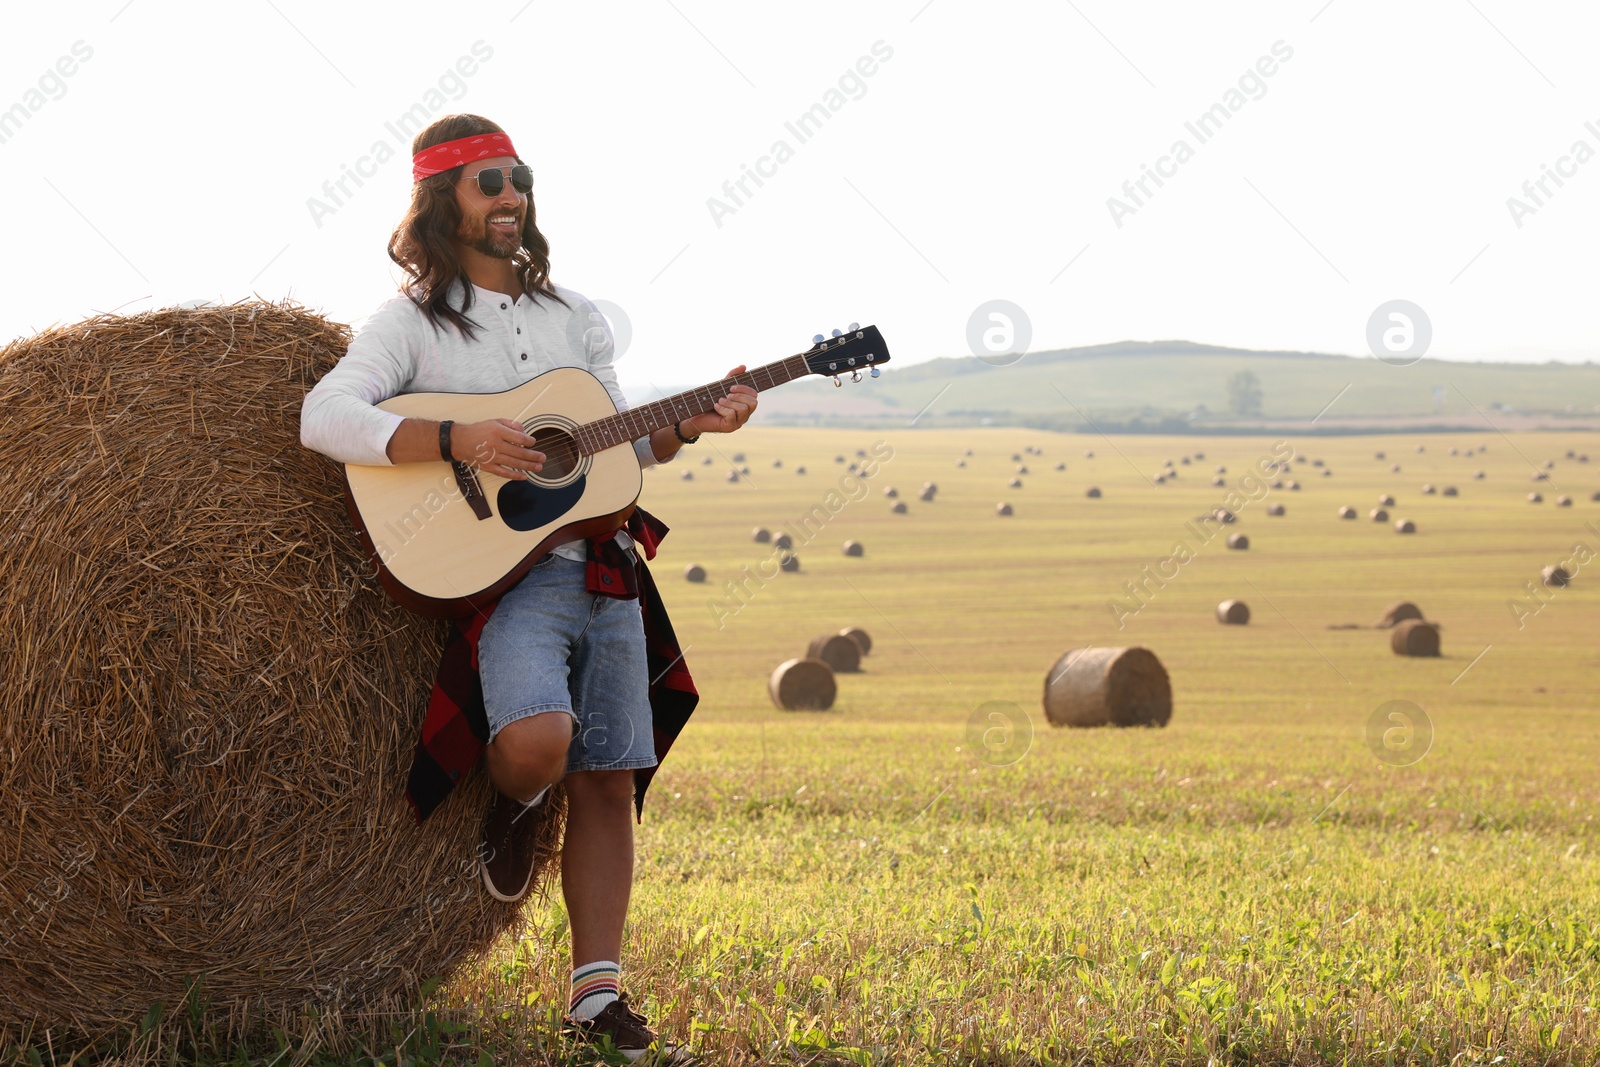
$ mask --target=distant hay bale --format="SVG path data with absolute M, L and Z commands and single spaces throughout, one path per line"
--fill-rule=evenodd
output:
M 1486 478 L 1486 472 L 1480 469 L 1474 472 L 1473 477 L 1476 480 L 1482 480 Z
M 1086 490 L 1085 497 L 1092 499 L 1098 499 L 1102 497 L 1102 491 L 1097 487 L 1091 486 Z
M 870 653 L 872 646 L 872 640 L 867 631 L 858 627 L 847 627 L 840 630 L 840 634 L 854 641 L 858 646 L 863 657 Z
M 1030 473 L 1028 467 L 1024 464 L 1016 466 L 1016 474 L 1023 475 Z
M 1448 455 L 1453 456 L 1458 455 L 1457 447 L 1453 446 L 1448 449 Z
M 1017 462 L 1021 460 L 1021 454 L 1017 453 L 1012 453 L 1011 458 L 1012 462 Z
M 1212 485 L 1215 487 L 1222 487 L 1226 485 L 1226 481 L 1222 476 L 1217 476 L 1212 479 Z
M 1235 514 L 1225 508 L 1216 508 L 1213 513 L 1213 517 L 1219 522 L 1225 524 L 1231 524 L 1237 522 Z
M 1058 462 L 1055 466 L 1054 470 L 1059 471 L 1065 471 L 1067 468 L 1065 462 Z
M 1314 458 L 1312 461 L 1312 467 L 1321 468 L 1325 466 L 1323 458 Z
M 1239 533 L 1234 533 L 1229 535 L 1226 542 L 1227 548 L 1234 550 L 1248 550 L 1250 542 L 1246 535 Z
M 1187 456 L 1183 456 L 1180 460 L 1181 465 L 1190 465 L 1192 460 Z
M 685 469 L 681 474 L 681 480 L 688 481 L 693 480 L 694 476 L 692 470 Z
M 743 465 L 738 468 L 738 470 L 741 475 L 747 476 L 751 473 L 749 468 L 747 465 Z
M 1220 474 L 1227 474 L 1227 469 L 1225 465 L 1220 465 L 1215 469 L 1215 473 Z
M 764 527 L 756 527 L 752 532 L 752 540 L 756 543 L 770 543 L 772 539 L 771 531 Z
M 1300 484 L 1297 480 L 1292 480 L 1287 483 L 1287 488 L 1291 491 L 1298 491 L 1302 488 Z
M 1284 486 L 1284 482 L 1280 479 L 1274 479 L 1269 484 L 1271 489 L 1282 489 Z
M 1086 450 L 1084 454 L 1084 458 L 1088 459 L 1092 459 L 1095 457 L 1095 453 L 1091 450 Z
M 1457 487 L 1447 485 L 1442 488 L 1440 492 L 1443 497 L 1456 497 L 1459 495 Z
M 711 456 L 704 456 L 701 462 L 701 466 L 709 466 L 715 462 Z
M 892 514 L 905 514 L 909 511 L 906 502 L 896 500 L 889 509 Z
M 786 532 L 781 532 L 773 536 L 771 543 L 775 549 L 786 551 L 792 549 L 794 545 L 793 537 Z
M 380 1033 L 412 1007 L 421 983 L 485 952 L 532 911 L 491 899 L 476 873 L 475 848 L 492 785 L 475 772 L 419 827 L 402 794 L 448 624 L 403 610 L 380 589 L 346 512 L 342 467 L 299 444 L 304 394 L 346 352 L 352 331 L 297 304 L 253 302 L 95 317 L 0 347 L 0 499 L 10 516 L 0 532 L 0 730 L 9 751 L 0 798 L 0 866 L 9 903 L 0 962 L 0 1020 L 66 1033 L 125 1033 L 158 1001 L 197 1030 Z M 538 810 L 540 882 L 558 846 L 566 802 L 560 789 Z M 185 983 L 204 975 L 199 997 L 189 1002 Z
M 1381 461 L 1386 459 L 1386 455 L 1384 451 L 1379 451 L 1375 453 L 1375 459 Z
M 797 658 L 785 661 L 776 668 L 769 677 L 769 695 L 777 707 L 784 710 L 826 710 L 832 707 L 837 695 L 837 686 L 832 669 L 824 661 L 807 658 Z
M 1333 471 L 1329 468 L 1324 468 L 1322 471 L 1322 476 L 1326 478 L 1326 477 L 1330 477 L 1333 475 Z
M 958 460 L 956 466 L 959 468 L 966 468 L 966 460 L 962 459 Z
M 1542 503 L 1543 499 L 1541 494 L 1537 492 L 1530 492 L 1526 498 L 1529 503 Z
M 1566 495 L 1559 495 L 1555 501 L 1556 506 L 1561 507 L 1570 507 L 1572 504 L 1572 499 Z
M 867 454 L 866 450 L 858 448 L 855 452 L 855 456 L 858 458 L 866 458 Z
M 1543 568 L 1541 575 L 1543 584 L 1552 587 L 1560 587 L 1567 586 L 1571 579 L 1571 575 L 1564 567 L 1557 565 L 1550 565 Z
M 686 580 L 692 583 L 701 583 L 705 581 L 707 576 L 706 570 L 698 564 L 689 564 L 685 569 L 684 575 Z
M 746 459 L 744 452 L 734 452 L 731 458 L 733 463 L 740 464 L 745 463 Z
M 740 472 L 736 469 L 730 469 L 727 473 L 726 480 L 731 483 L 736 483 L 740 481 Z
M 1387 511 L 1382 508 L 1374 508 L 1369 513 L 1369 519 L 1374 522 L 1384 523 L 1388 521 L 1389 515 Z
M 971 457 L 973 454 L 973 450 L 969 448 L 964 451 L 964 456 Z
M 846 463 L 846 457 L 842 455 L 836 455 L 834 461 L 834 462 L 838 464 L 842 464 Z
M 1417 453 L 1421 453 L 1425 452 L 1425 446 L 1421 444 L 1415 445 L 1415 450 Z
M 1196 460 L 1203 461 L 1206 457 L 1204 452 L 1198 452 L 1198 451 L 1193 454 L 1193 458 Z
M 1531 476 L 1531 480 L 1538 481 L 1548 481 L 1548 474 L 1543 471 L 1537 471 Z
M 772 461 L 772 468 L 780 468 L 783 466 L 783 462 L 781 458 L 777 458 Z
M 1270 517 L 1282 517 L 1286 515 L 1286 506 L 1280 503 L 1275 503 L 1268 506 L 1265 513 Z
M 846 540 L 843 545 L 843 554 L 849 557 L 862 557 L 864 554 L 864 548 L 860 542 L 853 540 Z
M 1356 510 L 1352 507 L 1348 506 L 1341 506 L 1338 511 L 1338 518 L 1345 520 L 1355 520 L 1358 516 Z
M 791 553 L 785 552 L 780 556 L 779 565 L 781 571 L 789 573 L 796 573 L 801 569 L 799 560 L 797 556 Z
M 1008 483 L 1008 487 L 1013 488 L 1021 488 L 1023 484 L 1020 478 L 1012 477 Z
M 1597 490 L 1592 494 L 1591 499 L 1592 502 L 1600 502 L 1600 490 Z
M 931 494 L 933 493 L 937 493 L 939 488 L 937 484 L 931 480 L 924 483 L 922 487 L 922 490 Z
M 804 475 L 808 472 L 804 465 L 799 465 L 794 468 L 794 473 L 797 475 Z
M 1248 623 L 1250 618 L 1250 611 L 1245 602 L 1234 599 L 1222 601 L 1216 608 L 1216 617 L 1219 623 L 1231 625 L 1244 625 Z
M 1434 495 L 1436 491 L 1435 487 L 1430 483 L 1424 483 L 1421 488 L 1422 495 Z
M 1391 507 L 1395 505 L 1395 499 L 1392 495 L 1384 494 L 1379 497 L 1378 502 L 1380 506 Z
M 884 488 L 883 493 L 884 496 L 889 499 L 894 499 L 898 497 L 898 490 L 894 487 L 890 486 Z
M 996 515 L 1003 517 L 1008 517 L 1013 515 L 1013 508 L 1008 502 L 1001 502 L 996 507 Z
M 1397 655 L 1417 657 L 1438 657 L 1441 653 L 1440 633 L 1437 626 L 1419 619 L 1408 619 L 1398 624 L 1391 633 L 1391 649 Z
M 1422 611 L 1418 606 L 1411 602 L 1400 601 L 1388 606 L 1380 619 L 1376 624 L 1377 628 L 1392 628 L 1402 622 L 1409 620 L 1420 620 L 1424 618 Z
M 1166 480 L 1166 476 L 1163 474 L 1158 474 L 1154 480 L 1155 484 L 1164 484 Z
M 1045 675 L 1043 705 L 1048 720 L 1055 726 L 1090 727 L 1107 725 L 1126 726 L 1165 726 L 1172 714 L 1172 697 L 1169 676 L 1154 653 L 1141 647 L 1125 648 L 1092 647 L 1066 651 Z
M 1401 518 L 1394 521 L 1394 528 L 1397 533 L 1404 534 L 1412 534 L 1416 532 L 1416 525 L 1411 519 Z
M 1399 464 L 1393 464 L 1390 469 L 1392 473 L 1400 473 L 1402 469 Z
M 930 502 L 934 500 L 935 494 L 935 490 L 925 487 L 919 493 L 918 499 L 923 502 Z
M 837 631 L 816 637 L 810 642 L 806 654 L 807 658 L 822 660 L 836 673 L 852 673 L 860 670 L 861 648 L 855 640 Z

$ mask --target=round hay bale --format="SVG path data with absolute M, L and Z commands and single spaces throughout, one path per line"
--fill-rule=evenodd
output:
M 727 473 L 726 480 L 731 483 L 737 483 L 740 479 L 740 475 L 738 469 L 730 469 Z
M 1445 497 L 1456 497 L 1459 495 L 1457 487 L 1453 486 L 1445 486 L 1441 489 L 1440 494 Z
M 1211 484 L 1215 487 L 1222 487 L 1226 485 L 1225 479 L 1219 476 L 1213 478 Z
M 1453 446 L 1448 449 L 1448 455 L 1453 456 L 1458 455 L 1457 447 Z
M 795 475 L 804 475 L 808 472 L 804 465 L 799 465 L 794 470 Z
M 833 670 L 824 661 L 807 658 L 789 659 L 778 666 L 769 677 L 769 694 L 777 707 L 784 710 L 826 710 L 832 707 L 838 692 Z
M 898 492 L 896 488 L 891 486 L 892 487 L 885 487 L 883 491 L 884 496 L 889 499 L 894 499 L 898 497 Z
M 1424 483 L 1421 488 L 1421 492 L 1425 495 L 1434 495 L 1436 491 L 1435 487 L 1430 483 Z
M 1165 726 L 1172 715 L 1172 698 L 1169 677 L 1155 654 L 1144 648 L 1092 647 L 1064 652 L 1045 677 L 1043 702 L 1046 717 L 1055 726 L 1091 727 L 1107 725 L 1126 726 Z
M 1022 459 L 1021 454 L 1017 453 L 1013 453 L 1011 456 L 1011 460 L 1014 462 L 1018 462 Z
M 1537 492 L 1530 492 L 1526 498 L 1529 503 L 1542 503 L 1543 499 L 1541 494 Z
M 1164 484 L 1166 481 L 1166 476 L 1163 474 L 1158 474 L 1154 480 L 1155 484 Z
M 738 468 L 738 470 L 741 475 L 747 476 L 751 473 L 749 468 L 747 465 L 743 465 Z
M 744 463 L 747 458 L 743 452 L 734 452 L 731 458 L 734 463 Z
M 1265 513 L 1270 517 L 1281 517 L 1286 515 L 1286 510 L 1285 505 L 1279 503 L 1275 503 L 1268 506 Z
M 1555 465 L 1553 460 L 1548 460 L 1544 462 L 1544 467 L 1548 469 L 1553 469 L 1554 465 Z
M 964 456 L 971 457 L 973 454 L 973 450 L 969 448 L 964 451 Z
M 1242 551 L 1249 549 L 1249 540 L 1246 535 L 1239 533 L 1233 533 L 1228 536 L 1226 544 L 1229 549 Z
M 1556 506 L 1561 507 L 1570 507 L 1572 504 L 1572 499 L 1566 495 L 1559 495 L 1555 501 Z
M 966 468 L 966 463 L 964 459 L 960 459 L 962 460 L 958 460 L 956 466 L 959 468 Z
M 681 480 L 688 481 L 693 480 L 694 476 L 692 470 L 684 470 L 681 475 Z
M 752 540 L 756 543 L 770 543 L 772 540 L 772 534 L 767 528 L 761 527 L 756 527 L 752 532 Z
M 1086 450 L 1083 456 L 1087 459 L 1092 459 L 1095 457 L 1095 453 L 1091 450 Z
M 1213 513 L 1214 518 L 1221 523 L 1226 524 L 1231 524 L 1237 521 L 1234 513 L 1224 508 L 1216 508 Z
M 1419 444 L 1415 446 L 1415 450 L 1418 454 L 1425 452 L 1425 445 Z
M 1391 628 L 1406 620 L 1420 620 L 1424 618 L 1422 611 L 1418 606 L 1411 602 L 1401 601 L 1389 605 L 1376 625 L 1379 628 Z
M 1024 464 L 1016 466 L 1016 474 L 1023 475 L 1030 473 L 1028 467 Z
M 1397 533 L 1404 534 L 1412 534 L 1416 532 L 1416 527 L 1414 521 L 1403 518 L 1399 518 L 1394 523 L 1394 528 Z
M 781 468 L 783 465 L 783 461 L 779 458 L 773 460 L 772 465 L 773 468 Z
M 1557 565 L 1551 565 L 1544 567 L 1541 573 L 1543 584 L 1552 587 L 1560 587 L 1567 586 L 1572 578 L 1569 573 L 1564 567 Z
M 702 459 L 701 464 L 703 466 L 708 466 L 712 465 L 714 461 L 712 457 L 707 456 Z
M 1341 506 L 1338 511 L 1338 517 L 1343 520 L 1355 520 L 1358 516 L 1356 510 L 1352 507 L 1348 506 Z
M 814 638 L 810 643 L 806 654 L 808 658 L 821 660 L 837 673 L 852 673 L 860 670 L 861 648 L 856 641 L 840 632 L 834 632 Z
M 1180 460 L 1181 465 L 1190 465 L 1192 460 L 1187 456 L 1183 456 Z
M 1291 491 L 1298 491 L 1302 488 L 1300 484 L 1297 480 L 1292 480 L 1287 483 L 1287 488 Z
M 842 464 L 846 463 L 846 457 L 842 455 L 836 455 L 834 461 L 834 462 L 838 464 Z
M 855 452 L 855 456 L 858 458 L 863 458 L 863 459 L 867 457 L 867 453 L 865 449 L 858 448 Z
M 858 646 L 863 657 L 870 653 L 872 646 L 872 640 L 866 631 L 858 627 L 848 627 L 838 631 L 844 636 L 854 641 Z
M 1390 469 L 1392 473 L 1400 473 L 1402 469 L 1399 464 L 1393 464 Z
M 1057 471 L 1064 471 L 1067 469 L 1065 462 L 1058 462 L 1054 469 Z
M 1325 466 L 1323 458 L 1314 458 L 1312 461 L 1312 467 L 1321 468 Z
M 860 542 L 853 540 L 846 540 L 843 545 L 843 554 L 849 557 L 862 557 L 864 554 L 864 547 Z
M 800 569 L 800 562 L 797 556 L 791 553 L 785 552 L 780 557 L 779 565 L 781 571 L 789 573 L 797 573 Z
M 1393 496 L 1388 494 L 1384 494 L 1379 497 L 1378 502 L 1380 506 L 1391 507 L 1395 505 L 1395 500 Z
M 1592 494 L 1591 499 L 1592 502 L 1600 502 L 1600 490 L 1597 490 Z
M 1375 459 L 1381 461 L 1386 459 L 1386 455 L 1384 451 L 1379 451 L 1375 453 Z
M 1102 491 L 1097 487 L 1090 486 L 1086 491 L 1085 496 L 1091 499 L 1098 499 L 1102 497 Z
M 1474 472 L 1473 477 L 1476 480 L 1482 480 L 1486 478 L 1486 472 L 1480 469 Z
M 932 493 L 937 493 L 939 488 L 936 482 L 930 481 L 926 481 L 922 487 L 923 490 Z
M 1333 475 L 1333 471 L 1329 468 L 1324 468 L 1322 471 L 1322 476 L 1326 478 L 1326 477 L 1330 477 Z
M 1020 478 L 1012 477 L 1008 483 L 1008 487 L 1013 488 L 1021 488 L 1023 484 Z
M 298 441 L 303 396 L 349 347 L 350 330 L 294 303 L 252 302 L 93 317 L 0 348 L 4 507 L 13 517 L 0 531 L 0 730 L 11 753 L 0 798 L 0 863 L 10 904 L 0 962 L 0 1019 L 63 1031 L 107 1033 L 137 1024 L 158 1000 L 187 1021 L 186 982 L 204 975 L 196 1025 L 227 1033 L 278 1026 L 303 1037 L 307 1026 L 358 1029 L 409 1013 L 423 979 L 452 972 L 520 923 L 521 908 L 491 899 L 476 872 L 475 846 L 492 788 L 485 774 L 471 773 L 425 823 L 416 825 L 402 792 L 449 624 L 403 610 L 380 589 L 345 510 L 343 469 Z M 558 788 L 539 809 L 541 882 L 558 847 L 566 800 Z
M 1248 607 L 1243 601 L 1232 599 L 1221 602 L 1216 609 L 1216 618 L 1219 623 L 1231 625 L 1244 625 L 1249 622 L 1250 612 Z
M 996 515 L 1003 517 L 1008 517 L 1013 515 L 1013 508 L 1008 502 L 1001 502 L 996 507 Z
M 1380 523 L 1387 522 L 1389 517 L 1388 512 L 1382 508 L 1374 508 L 1369 513 L 1369 520 Z
M 707 577 L 707 573 L 704 568 L 697 564 L 689 564 L 685 569 L 684 575 L 686 580 L 692 583 L 703 583 Z
M 1440 633 L 1437 625 L 1418 619 L 1408 619 L 1396 625 L 1391 634 L 1391 649 L 1396 655 L 1419 657 L 1436 657 L 1441 654 Z
M 780 532 L 772 537 L 772 544 L 774 548 L 783 551 L 792 550 L 794 543 L 792 536 L 786 532 Z
M 1194 460 L 1202 461 L 1206 459 L 1205 453 L 1196 451 L 1193 455 Z
M 1270 484 L 1270 488 L 1275 489 L 1280 489 L 1284 487 L 1284 482 L 1280 479 L 1274 479 Z
M 1219 474 L 1223 474 L 1227 473 L 1227 469 L 1225 465 L 1220 465 L 1215 468 L 1215 473 Z
M 895 501 L 889 509 L 892 514 L 906 514 L 908 510 L 906 502 L 902 501 Z
M 935 496 L 935 490 L 924 487 L 919 493 L 919 500 L 923 502 L 932 502 Z
M 1540 481 L 1548 481 L 1548 474 L 1543 471 L 1537 471 L 1531 476 L 1531 480 Z

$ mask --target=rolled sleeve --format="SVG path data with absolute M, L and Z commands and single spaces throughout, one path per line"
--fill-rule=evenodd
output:
M 356 333 L 345 355 L 308 392 L 301 407 L 301 444 L 344 464 L 394 465 L 385 448 L 404 417 L 378 408 L 374 405 L 400 393 L 414 371 L 413 348 L 395 315 L 386 315 L 389 306 L 380 309 Z

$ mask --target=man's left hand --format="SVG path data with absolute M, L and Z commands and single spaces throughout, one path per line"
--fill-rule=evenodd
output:
M 716 401 L 714 412 L 704 413 L 683 421 L 682 426 L 687 437 L 702 433 L 732 433 L 746 423 L 757 407 L 757 391 L 752 387 L 738 383 L 732 387 L 728 396 Z M 734 377 L 747 371 L 745 365 L 739 365 L 729 371 L 725 377 Z

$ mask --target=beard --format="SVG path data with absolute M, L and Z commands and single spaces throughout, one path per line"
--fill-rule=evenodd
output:
M 520 229 L 514 233 L 503 233 L 490 227 L 486 215 L 473 218 L 464 218 L 460 230 L 460 237 L 469 247 L 486 256 L 503 259 L 511 259 L 522 246 L 522 235 Z

